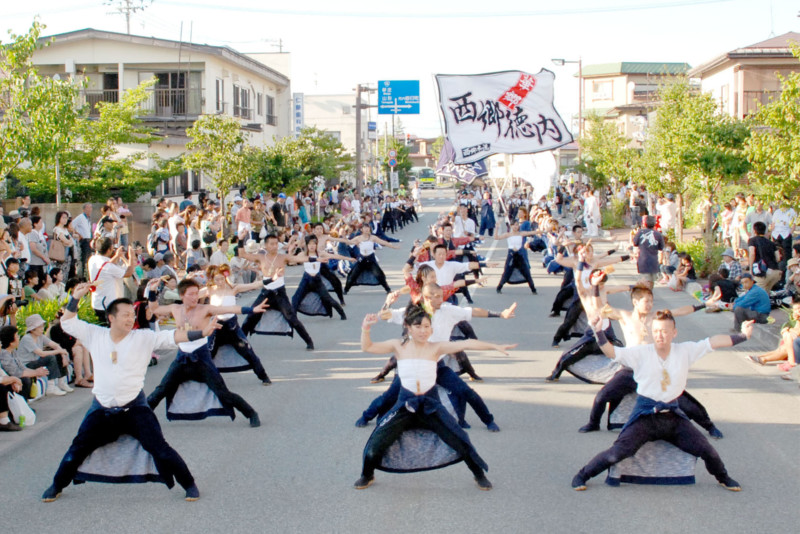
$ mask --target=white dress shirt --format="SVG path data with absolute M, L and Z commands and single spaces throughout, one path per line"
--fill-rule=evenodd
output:
M 442 267 L 438 268 L 435 261 L 429 261 L 422 264 L 423 265 L 427 265 L 433 268 L 436 274 L 437 282 L 438 286 L 443 286 L 453 284 L 456 275 L 470 271 L 469 264 L 465 262 L 445 261 Z
M 107 408 L 123 406 L 135 399 L 144 386 L 144 378 L 154 350 L 175 349 L 176 345 L 174 338 L 174 329 L 157 332 L 147 329 L 132 330 L 125 338 L 118 343 L 111 342 L 110 329 L 87 323 L 74 317 L 61 322 L 64 331 L 79 340 L 90 352 L 94 370 L 94 381 L 93 394 L 101 405 Z M 116 352 L 117 362 L 113 363 L 111 353 Z
M 634 370 L 634 379 L 637 384 L 637 393 L 659 402 L 669 402 L 674 400 L 682 394 L 686 386 L 690 366 L 713 349 L 708 338 L 697 342 L 673 343 L 668 357 L 664 361 L 659 357 L 653 344 L 643 345 L 633 347 L 615 348 L 615 361 Z M 669 384 L 665 382 L 663 370 L 669 375 Z
M 472 317 L 472 308 L 456 306 L 448 303 L 443 303 L 440 308 L 434 312 L 431 322 L 432 328 L 432 334 L 428 341 L 431 342 L 445 342 L 449 341 L 452 331 L 456 324 L 463 321 L 469 321 Z M 392 318 L 387 321 L 389 322 L 402 325 L 405 309 L 392 309 Z
M 73 221 L 73 227 L 75 231 L 79 234 L 82 239 L 91 239 L 92 235 L 91 227 L 91 223 L 85 214 L 83 213 L 77 217 Z

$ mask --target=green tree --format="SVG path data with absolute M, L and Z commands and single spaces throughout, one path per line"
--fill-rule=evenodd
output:
M 341 173 L 352 169 L 353 163 L 352 156 L 347 153 L 341 143 L 325 131 L 310 126 L 302 130 L 297 138 L 287 137 L 277 140 L 274 145 L 267 147 L 253 155 L 254 164 L 252 176 L 248 182 L 248 189 L 258 192 L 263 191 L 279 191 L 294 192 L 302 188 L 309 187 L 315 177 L 322 176 L 331 181 L 338 179 Z
M 619 130 L 616 124 L 605 120 L 596 113 L 591 113 L 588 118 L 587 132 L 582 141 L 582 162 L 578 167 L 578 171 L 588 175 L 593 186 L 597 188 L 605 186 L 610 180 L 615 179 L 625 182 L 636 179 L 637 172 L 642 166 L 640 151 L 628 146 L 629 141 Z
M 33 53 L 39 48 L 50 43 L 39 43 L 39 37 L 45 26 L 35 19 L 27 34 L 19 35 L 9 32 L 10 42 L 0 48 L 0 181 L 26 163 L 34 166 L 52 164 L 59 153 L 70 141 L 70 132 L 78 120 L 79 112 L 75 105 L 80 85 L 70 79 L 62 80 L 40 75 L 33 63 Z
M 219 195 L 222 199 L 234 186 L 246 184 L 253 174 L 255 159 L 252 148 L 246 144 L 248 135 L 242 131 L 239 120 L 221 115 L 203 115 L 196 120 L 192 127 L 185 132 L 192 139 L 187 145 L 188 152 L 183 155 L 184 168 L 205 172 L 210 176 Z
M 99 115 L 97 119 L 83 118 L 76 123 L 70 134 L 70 143 L 60 151 L 60 162 L 62 186 L 70 192 L 72 201 L 98 201 L 108 197 L 110 191 L 121 196 L 127 201 L 134 200 L 143 193 L 153 190 L 161 181 L 180 172 L 180 165 L 178 160 L 163 160 L 145 150 L 126 151 L 123 156 L 120 151 L 121 146 L 147 145 L 161 139 L 154 135 L 154 129 L 145 125 L 139 117 L 140 107 L 150 96 L 149 91 L 155 83 L 154 79 L 124 92 L 118 102 L 102 102 L 98 104 Z M 27 170 L 18 172 L 21 181 L 33 194 L 52 194 L 55 190 L 54 161 L 46 161 Z M 144 168 L 149 158 L 153 164 L 148 168 Z
M 779 200 L 796 198 L 800 190 L 800 72 L 793 72 L 784 78 L 779 75 L 781 82 L 781 95 L 764 106 L 760 106 L 751 118 L 752 134 L 746 144 L 746 154 L 753 167 L 754 180 L 760 185 L 774 198 Z M 800 48 L 795 46 L 791 49 L 796 58 L 800 58 Z
M 723 186 L 735 182 L 751 169 L 744 153 L 744 144 L 750 134 L 749 128 L 743 122 L 717 112 L 716 103 L 711 95 L 700 93 L 692 88 L 686 79 L 663 87 L 659 91 L 661 103 L 658 113 L 649 133 L 646 145 L 647 158 L 655 172 L 646 173 L 648 187 L 657 192 L 672 192 L 678 194 L 681 201 L 689 190 L 712 201 Z M 712 203 L 706 202 L 704 235 L 706 254 L 710 254 L 713 243 L 711 228 Z M 683 213 L 679 204 L 678 239 L 682 239 Z

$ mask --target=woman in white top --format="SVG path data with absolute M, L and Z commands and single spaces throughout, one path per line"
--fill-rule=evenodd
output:
M 271 381 L 267 375 L 260 359 L 255 353 L 243 332 L 235 314 L 226 314 L 218 316 L 221 326 L 210 338 L 211 354 L 215 359 L 219 350 L 224 345 L 231 345 L 240 356 L 246 360 L 249 366 L 223 367 L 217 361 L 213 360 L 220 372 L 236 372 L 252 368 L 257 377 L 261 380 L 263 385 L 270 385 Z M 201 289 L 199 294 L 200 298 L 208 297 L 210 306 L 236 306 L 236 295 L 261 288 L 262 283 L 258 280 L 249 284 L 232 284 L 229 279 L 231 272 L 229 265 L 224 264 L 217 266 L 209 266 L 206 270 L 207 285 Z
M 350 240 L 358 249 L 360 257 L 348 275 L 344 291 L 345 295 L 353 285 L 381 285 L 388 293 L 392 291 L 387 282 L 385 275 L 379 266 L 374 255 L 375 245 L 378 244 L 392 248 L 399 248 L 398 246 L 381 239 L 376 236 L 371 234 L 371 228 L 369 223 L 363 223 L 361 227 L 361 234 Z
M 342 320 L 346 320 L 346 314 L 340 305 L 331 297 L 325 284 L 321 269 L 328 259 L 335 259 L 343 261 L 349 261 L 353 258 L 318 250 L 318 239 L 314 234 L 305 237 L 306 252 L 289 257 L 292 263 L 302 263 L 305 271 L 300 283 L 292 299 L 292 306 L 296 312 L 308 315 L 323 315 L 332 318 L 332 310 L 335 309 L 340 316 Z
M 503 285 L 507 283 L 512 284 L 516 284 L 527 283 L 532 293 L 537 295 L 537 292 L 530 272 L 530 268 L 529 264 L 524 257 L 527 253 L 523 244 L 523 238 L 536 235 L 537 231 L 520 231 L 520 225 L 519 221 L 514 221 L 510 226 L 510 232 L 493 235 L 495 240 L 506 239 L 508 246 L 508 251 L 503 274 L 496 290 L 498 294 L 501 293 Z
M 371 354 L 395 353 L 398 364 L 397 370 L 401 385 L 401 391 L 396 404 L 380 421 L 366 444 L 361 477 L 355 483 L 355 489 L 365 489 L 373 483 L 375 469 L 398 471 L 404 470 L 391 465 L 384 456 L 391 446 L 408 430 L 421 429 L 432 431 L 439 439 L 439 445 L 447 445 L 456 453 L 455 457 L 440 458 L 426 452 L 431 457 L 418 459 L 408 471 L 435 469 L 463 460 L 473 474 L 480 489 L 489 490 L 493 487 L 483 472 L 489 468 L 476 452 L 467 435 L 458 425 L 455 419 L 442 405 L 435 387 L 438 361 L 444 355 L 465 350 L 497 350 L 505 354 L 517 345 L 503 345 L 475 340 L 452 342 L 428 342 L 432 332 L 430 316 L 420 306 L 409 306 L 404 321 L 407 333 L 403 339 L 393 339 L 382 342 L 373 342 L 370 337 L 370 327 L 378 321 L 378 316 L 373 314 L 367 315 L 362 323 L 361 346 L 362 350 Z

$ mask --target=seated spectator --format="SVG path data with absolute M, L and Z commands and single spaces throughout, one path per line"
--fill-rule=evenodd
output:
M 741 325 L 744 321 L 753 320 L 760 324 L 767 324 L 771 309 L 769 296 L 763 288 L 755 285 L 752 275 L 746 273 L 742 275 L 741 284 L 746 293 L 736 299 L 733 306 L 734 320 L 733 328 L 738 332 L 741 330 Z
M 780 279 L 782 275 L 778 265 L 780 258 L 776 247 L 773 242 L 764 237 L 766 232 L 766 226 L 764 222 L 758 221 L 753 223 L 753 231 L 755 235 L 748 240 L 748 258 L 751 268 L 751 273 L 755 278 L 756 284 L 768 293 Z
M 188 271 L 188 268 L 198 264 L 200 260 L 206 260 L 205 255 L 201 248 L 201 240 L 193 240 L 191 243 L 191 247 L 186 253 L 186 265 Z
M 90 388 L 94 387 L 91 357 L 89 351 L 77 340 L 65 332 L 59 323 L 64 310 L 59 310 L 55 319 L 50 326 L 47 335 L 55 343 L 64 348 L 69 354 L 72 361 L 75 374 L 75 387 Z
M 800 293 L 800 260 L 793 258 L 786 263 L 786 275 L 784 288 L 778 291 L 774 291 L 769 293 L 774 305 L 778 307 L 791 305 L 793 296 Z
M 659 279 L 659 283 L 664 284 L 668 283 L 671 275 L 675 273 L 680 264 L 680 257 L 673 242 L 667 242 L 660 255 L 660 264 L 659 269 L 661 273 L 661 278 Z
M 714 273 L 709 278 L 709 290 L 711 294 L 711 300 L 718 303 L 718 309 L 732 309 L 734 301 L 738 296 L 737 290 L 739 285 L 728 279 L 729 274 L 727 269 L 722 268 L 719 273 Z
M 39 314 L 32 314 L 26 318 L 26 333 L 20 340 L 17 354 L 21 361 L 31 368 L 47 366 L 51 383 L 58 387 L 52 388 L 48 387 L 48 395 L 51 389 L 61 390 L 62 394 L 72 392 L 72 388 L 67 383 L 67 368 L 69 361 L 69 353 L 63 348 L 44 335 L 46 323 Z M 53 395 L 59 395 L 58 391 L 54 391 Z
M 22 385 L 21 379 L 7 375 L 0 367 L 0 431 L 17 431 L 22 430 L 22 427 L 12 422 L 9 417 L 8 396 L 11 392 L 21 393 Z
M 12 326 L 16 327 L 16 314 L 18 310 L 16 303 L 16 299 L 14 295 L 2 294 L 4 295 L 0 295 L 0 327 L 7 326 Z
M 16 326 L 5 326 L 0 329 L 0 366 L 6 374 L 20 379 L 22 384 L 20 392 L 27 400 L 31 398 L 31 388 L 33 381 L 38 377 L 49 376 L 49 371 L 47 366 L 32 367 L 19 359 L 17 352 L 20 340 Z M 52 395 L 65 395 L 55 384 L 55 380 L 51 380 L 48 389 L 48 393 Z M 47 364 L 51 368 L 55 367 L 54 359 Z M 54 393 L 49 393 L 51 388 Z
M 729 272 L 728 279 L 737 284 L 740 282 L 741 276 L 743 271 L 740 263 L 736 258 L 735 254 L 731 248 L 727 248 L 722 254 L 722 262 L 719 268 L 720 272 L 724 268 Z
M 679 265 L 674 274 L 669 277 L 668 287 L 674 291 L 683 291 L 688 283 L 696 280 L 696 276 L 694 267 L 693 260 L 689 254 L 684 252 L 678 254 L 680 261 Z
M 39 276 L 37 270 L 28 270 L 25 275 L 26 284 L 23 289 L 25 299 L 31 302 L 44 300 L 38 295 L 38 290 L 41 286 L 39 282 Z
M 752 361 L 761 365 L 772 362 L 779 361 L 787 361 L 779 366 L 780 371 L 787 372 L 797 365 L 797 358 L 800 357 L 800 296 L 795 296 L 792 300 L 792 319 L 796 322 L 793 327 L 784 326 L 781 331 L 781 341 L 775 350 L 756 356 L 748 356 Z

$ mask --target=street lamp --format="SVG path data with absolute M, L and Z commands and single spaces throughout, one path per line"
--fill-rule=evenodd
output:
M 577 63 L 579 70 L 578 74 L 579 80 L 579 119 L 578 138 L 579 148 L 578 159 L 580 162 L 581 156 L 581 142 L 583 130 L 583 119 L 582 115 L 583 103 L 583 88 L 582 65 L 582 56 L 577 60 L 566 60 L 562 58 L 552 59 L 553 64 L 557 66 L 563 66 L 568 63 Z

